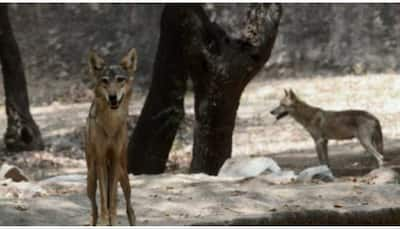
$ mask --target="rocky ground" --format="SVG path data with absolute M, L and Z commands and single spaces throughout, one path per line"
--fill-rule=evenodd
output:
M 392 215 L 398 216 L 400 187 L 395 184 L 374 184 L 361 177 L 374 169 L 374 162 L 356 141 L 331 142 L 329 148 L 333 174 L 337 177 L 334 183 L 282 184 L 271 184 L 264 175 L 251 179 L 216 178 L 203 175 L 186 175 L 191 156 L 193 113 L 193 96 L 189 92 L 185 103 L 186 115 L 175 141 L 169 158 L 167 174 L 156 176 L 132 176 L 133 200 L 138 217 L 138 225 L 230 224 L 279 223 L 279 219 L 300 219 L 296 223 L 302 223 L 301 219 L 314 219 L 313 223 L 324 223 L 317 220 L 319 215 L 338 217 L 346 222 L 362 223 L 372 215 L 377 223 L 393 223 Z M 242 98 L 233 139 L 233 156 L 267 156 L 275 160 L 282 169 L 298 173 L 304 169 L 318 164 L 312 140 L 300 126 L 289 118 L 276 122 L 269 112 L 278 102 L 283 93 L 283 88 L 292 88 L 307 102 L 328 109 L 365 109 L 376 115 L 382 123 L 387 165 L 397 170 L 400 163 L 399 121 L 400 115 L 400 80 L 397 75 L 339 76 L 326 78 L 322 76 L 298 79 L 268 79 L 262 74 L 249 84 Z M 0 145 L 1 161 L 18 166 L 28 177 L 31 182 L 21 182 L 16 185 L 8 180 L 1 180 L 0 192 L 3 197 L 0 201 L 0 225 L 83 225 L 88 222 L 89 208 L 84 188 L 86 171 L 81 136 L 91 97 L 89 90 L 87 98 L 79 103 L 67 99 L 44 106 L 33 106 L 31 110 L 42 131 L 46 146 L 44 151 L 19 153 L 14 155 L 6 155 L 4 145 Z M 144 101 L 144 92 L 134 94 L 131 105 L 130 131 L 134 126 Z M 6 119 L 3 107 L 0 111 L 0 136 L 6 128 Z M 120 203 L 119 215 L 121 224 L 126 225 L 125 211 Z M 38 88 L 29 92 L 32 97 L 41 92 Z M 57 178 L 57 182 L 48 182 L 53 176 L 72 176 Z M 360 211 L 357 218 L 348 214 Z

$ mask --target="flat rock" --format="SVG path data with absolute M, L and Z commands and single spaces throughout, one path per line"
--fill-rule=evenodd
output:
M 257 157 L 240 156 L 236 157 L 232 157 L 225 161 L 218 174 L 218 176 L 223 177 L 250 177 L 257 176 L 264 173 L 277 173 L 281 171 L 281 169 L 277 163 L 273 159 L 266 157 Z

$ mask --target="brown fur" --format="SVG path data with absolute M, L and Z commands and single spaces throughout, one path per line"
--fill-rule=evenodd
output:
M 104 60 L 92 51 L 89 56 L 89 71 L 96 83 L 94 91 L 95 98 L 90 108 L 89 115 L 87 120 L 86 141 L 86 147 L 85 149 L 88 172 L 87 181 L 87 193 L 91 202 L 92 214 L 91 224 L 96 226 L 98 217 L 96 198 L 97 180 L 99 181 L 100 197 L 100 223 L 103 225 L 115 225 L 116 221 L 117 201 L 117 185 L 119 180 L 124 194 L 129 224 L 134 226 L 135 222 L 135 214 L 131 204 L 130 197 L 131 193 L 127 170 L 127 144 L 128 140 L 127 125 L 127 120 L 129 103 L 132 92 L 132 88 L 133 74 L 136 69 L 136 52 L 133 48 L 122 60 L 120 65 L 109 66 L 105 64 Z
M 372 154 L 375 158 L 379 167 L 383 166 L 383 140 L 381 126 L 378 119 L 368 112 L 360 110 L 328 111 L 315 107 L 309 105 L 298 98 L 292 90 L 288 91 L 285 90 L 285 95 L 280 102 L 279 106 L 271 111 L 271 114 L 276 116 L 278 120 L 284 116 L 289 115 L 302 125 L 311 135 L 315 143 L 319 159 L 321 164 L 329 165 L 327 144 L 330 139 L 340 140 L 357 138 L 366 151 Z

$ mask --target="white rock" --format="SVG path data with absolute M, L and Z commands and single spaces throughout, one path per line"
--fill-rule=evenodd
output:
M 263 180 L 264 179 L 273 184 L 287 184 L 292 183 L 297 180 L 297 176 L 294 171 L 289 170 L 287 171 L 282 171 L 274 173 L 266 174 L 268 175 L 263 176 Z
M 300 182 L 305 183 L 310 182 L 315 179 L 317 179 L 326 182 L 330 182 L 334 181 L 334 177 L 330 169 L 325 165 L 320 165 L 322 166 L 317 166 L 308 168 L 299 173 L 299 174 L 297 177 L 297 181 Z
M 234 157 L 226 160 L 224 164 L 219 171 L 218 176 L 233 177 L 251 177 L 260 175 L 260 174 L 269 172 L 273 173 L 277 173 L 281 171 L 281 169 L 278 165 L 273 159 L 266 157 L 247 157 L 243 156 L 241 157 Z

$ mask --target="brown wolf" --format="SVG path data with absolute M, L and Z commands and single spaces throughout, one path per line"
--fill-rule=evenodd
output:
M 91 76 L 96 82 L 94 90 L 95 98 L 91 105 L 87 121 L 86 136 L 86 143 L 85 147 L 88 172 L 87 179 L 87 193 L 91 203 L 92 213 L 91 225 L 96 225 L 98 216 L 96 198 L 97 180 L 99 180 L 100 198 L 100 223 L 103 225 L 115 225 L 116 221 L 117 201 L 117 184 L 119 180 L 124 194 L 129 224 L 134 226 L 135 222 L 135 214 L 131 204 L 130 198 L 131 192 L 127 170 L 127 144 L 128 140 L 127 125 L 127 120 L 129 103 L 132 92 L 132 86 L 133 76 L 136 69 L 137 58 L 135 49 L 131 49 L 128 53 L 121 61 L 119 65 L 106 65 L 104 60 L 92 50 L 89 55 L 89 72 Z
M 299 99 L 292 90 L 285 90 L 285 95 L 281 100 L 279 106 L 271 111 L 271 114 L 275 116 L 277 120 L 289 115 L 302 125 L 311 135 L 315 143 L 318 156 L 320 163 L 329 166 L 327 145 L 329 139 L 341 140 L 348 139 L 357 138 L 366 151 L 372 154 L 375 158 L 379 167 L 383 166 L 383 140 L 381 126 L 377 118 L 365 111 L 359 110 L 331 111 L 324 110 L 316 107 L 311 106 Z

